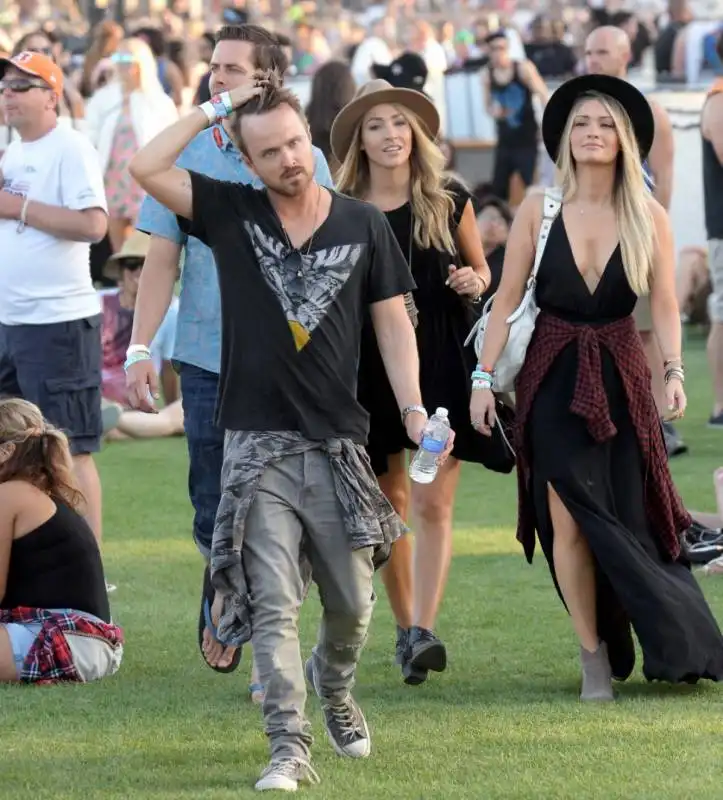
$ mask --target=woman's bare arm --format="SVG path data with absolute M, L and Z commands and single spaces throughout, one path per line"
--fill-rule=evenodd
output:
M 536 239 L 542 216 L 542 205 L 540 196 L 530 195 L 524 199 L 515 216 L 509 235 L 505 251 L 505 256 L 499 289 L 496 293 L 485 335 L 483 348 L 479 360 L 480 364 L 486 367 L 493 368 L 505 347 L 509 334 L 507 319 L 519 305 L 535 259 Z
M 476 219 L 472 202 L 468 201 L 465 206 L 457 231 L 457 241 L 464 265 L 470 266 L 483 281 L 485 290 L 489 287 L 491 279 L 491 273 L 484 254 L 484 249 Z
M 651 198 L 650 203 L 655 229 L 655 244 L 650 299 L 653 328 L 665 361 L 673 361 L 681 357 L 682 345 L 682 330 L 675 283 L 675 254 L 672 230 L 668 214 L 658 202 Z

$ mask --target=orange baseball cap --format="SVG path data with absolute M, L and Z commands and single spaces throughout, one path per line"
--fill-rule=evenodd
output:
M 40 53 L 25 51 L 9 59 L 0 59 L 0 80 L 4 77 L 5 71 L 11 66 L 28 75 L 39 78 L 49 85 L 58 95 L 62 95 L 64 78 L 62 70 L 58 67 L 52 59 Z

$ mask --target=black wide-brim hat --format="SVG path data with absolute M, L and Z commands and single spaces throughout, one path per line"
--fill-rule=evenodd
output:
M 630 119 L 641 157 L 644 161 L 652 147 L 655 130 L 654 116 L 649 103 L 643 94 L 626 80 L 599 74 L 588 74 L 571 79 L 560 86 L 551 96 L 544 111 L 542 123 L 542 136 L 545 147 L 552 160 L 556 162 L 561 141 L 568 118 L 577 101 L 586 94 L 595 93 L 609 97 L 617 101 L 624 109 Z

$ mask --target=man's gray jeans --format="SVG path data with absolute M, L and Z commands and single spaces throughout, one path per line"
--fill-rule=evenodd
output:
M 271 741 L 272 757 L 297 757 L 307 761 L 312 740 L 309 724 L 304 715 L 306 685 L 298 635 L 298 614 L 305 595 L 299 564 L 301 547 L 308 554 L 323 607 L 318 643 L 314 650 L 316 672 L 324 699 L 340 703 L 352 689 L 356 667 L 366 636 L 374 605 L 372 547 L 351 550 L 327 455 L 317 449 L 272 462 L 265 470 L 247 518 L 243 546 L 244 569 L 249 587 L 252 611 L 252 642 L 260 680 L 265 688 L 264 716 L 266 732 Z

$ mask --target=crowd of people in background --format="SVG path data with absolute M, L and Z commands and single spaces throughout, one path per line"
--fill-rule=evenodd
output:
M 405 683 L 416 686 L 446 667 L 447 651 L 435 628 L 449 570 L 455 493 L 463 461 L 510 473 L 516 465 L 505 434 L 506 405 L 491 406 L 501 424 L 483 437 L 470 409 L 476 356 L 464 343 L 475 315 L 511 279 L 502 272 L 508 246 L 531 262 L 534 214 L 560 163 L 544 136 L 541 114 L 553 95 L 551 86 L 580 74 L 604 76 L 617 90 L 651 54 L 658 81 L 683 81 L 689 48 L 698 47 L 711 77 L 723 75 L 723 25 L 698 41 L 687 36 L 693 16 L 684 0 L 627 11 L 596 3 L 548 14 L 457 9 L 452 12 L 398 0 L 359 12 L 294 3 L 270 23 L 258 9 L 226 8 L 222 26 L 197 23 L 178 1 L 159 19 L 104 20 L 87 32 L 69 7 L 39 26 L 35 0 L 20 0 L 4 47 L 0 91 L 15 99 L 0 120 L 3 201 L 0 218 L 14 221 L 4 253 L 17 285 L 0 299 L 0 393 L 21 395 L 56 416 L 50 425 L 32 405 L 0 400 L 0 474 L 12 483 L 29 479 L 15 461 L 34 463 L 33 486 L 16 502 L 11 529 L 15 583 L 45 537 L 57 534 L 67 546 L 45 594 L 35 575 L 26 592 L 9 591 L 15 605 L 35 605 L 64 618 L 64 634 L 86 633 L 102 656 L 102 666 L 73 674 L 73 664 L 99 656 L 74 652 L 56 675 L 36 651 L 36 636 L 48 618 L 3 618 L 15 658 L 4 664 L 0 637 L 0 681 L 22 669 L 24 679 L 92 679 L 118 670 L 123 636 L 112 622 L 102 564 L 102 494 L 92 455 L 105 441 L 186 435 L 190 457 L 189 494 L 195 513 L 192 532 L 204 561 L 198 643 L 207 665 L 220 672 L 234 671 L 249 636 L 244 579 L 235 563 L 218 564 L 219 539 L 238 555 L 239 517 L 249 538 L 279 536 L 279 547 L 293 549 L 294 529 L 273 530 L 249 510 L 249 491 L 272 495 L 292 490 L 307 467 L 316 471 L 318 492 L 326 498 L 354 474 L 385 515 L 382 542 L 369 535 L 351 567 L 333 547 L 327 556 L 365 590 L 358 596 L 327 573 L 324 586 L 337 603 L 328 625 L 353 627 L 354 654 L 338 655 L 325 628 L 309 665 L 293 664 L 292 687 L 300 697 L 307 677 L 321 696 L 327 730 L 340 753 L 359 758 L 369 753 L 369 734 L 349 681 L 371 614 L 372 545 L 387 546 L 383 579 L 398 626 L 394 652 Z M 347 281 L 358 260 L 348 214 L 358 214 L 371 248 L 368 285 L 354 289 L 372 304 L 404 296 L 404 312 L 376 311 L 345 339 L 318 359 L 340 365 L 316 406 L 300 391 L 298 407 L 248 410 L 235 394 L 250 365 L 228 364 L 228 338 L 248 341 L 256 309 L 249 306 L 241 322 L 224 306 L 235 280 L 233 253 L 215 261 L 210 245 L 229 250 L 225 230 L 243 228 L 218 193 L 219 180 L 230 181 L 256 215 L 254 233 L 233 243 L 274 282 L 278 252 L 298 255 L 298 285 L 275 287 L 297 350 L 320 348 L 312 333 L 336 297 L 318 297 L 314 312 L 294 307 L 314 276 L 313 243 L 322 254 L 344 248 L 349 261 L 333 267 Z M 252 99 L 238 94 L 259 69 L 312 82 L 305 114 L 313 146 L 301 156 L 312 204 L 311 235 L 294 229 L 282 197 L 272 223 L 257 188 L 295 177 L 264 175 L 230 113 L 182 127 L 192 106 L 218 107 L 218 92 L 233 92 L 239 109 Z M 701 118 L 707 243 L 678 253 L 675 293 L 682 323 L 707 326 L 713 395 L 709 427 L 720 432 L 723 421 L 723 77 L 712 81 Z M 547 287 L 547 306 L 596 321 L 610 313 L 624 335 L 639 331 L 652 377 L 652 400 L 642 354 L 631 378 L 665 437 L 652 436 L 644 459 L 681 456 L 687 450 L 673 424 L 668 384 L 684 377 L 679 355 L 666 362 L 641 278 L 632 291 L 627 261 L 645 258 L 633 245 L 640 208 L 616 220 L 622 242 L 607 262 L 618 293 L 583 288 L 573 302 Z M 546 477 L 528 502 L 551 521 L 542 544 L 561 594 L 572 608 L 591 699 L 612 699 L 611 676 L 630 675 L 630 621 L 621 608 L 611 674 L 602 671 L 591 582 L 577 593 L 570 565 L 591 572 L 589 554 L 576 562 L 578 534 L 563 514 L 564 499 L 585 494 L 575 469 L 575 437 L 562 436 L 571 453 L 567 472 L 538 457 L 556 447 L 533 416 L 539 444 L 535 470 Z M 468 185 L 444 128 L 445 76 L 460 71 L 480 74 L 479 93 L 498 134 L 490 182 Z M 333 474 L 303 438 L 274 436 L 290 418 L 316 432 L 339 426 L 335 379 L 356 383 L 347 370 L 360 348 L 358 396 L 345 398 L 351 418 L 363 407 L 371 415 L 367 470 L 343 446 Z M 639 156 L 628 195 L 653 195 L 658 234 L 665 235 L 672 188 L 673 132 L 666 111 L 640 97 L 655 131 L 619 145 Z M 447 407 L 455 435 L 434 484 L 420 489 L 407 481 L 406 455 L 420 440 L 420 396 L 428 408 Z M 653 562 L 660 579 L 650 593 L 692 592 L 703 652 L 692 674 L 718 678 L 723 674 L 719 631 L 687 571 Z M 267 726 L 283 728 L 285 691 L 275 682 L 275 625 L 259 622 L 248 692 L 266 707 Z M 296 708 L 294 740 L 260 780 L 262 789 L 309 778 L 306 721 Z M 389 343 L 406 338 L 419 363 L 418 385 L 406 375 L 409 402 L 399 416 L 399 386 L 405 375 Z M 249 116 L 292 110 L 302 120 L 295 96 L 279 86 Z M 574 248 L 561 215 L 547 246 L 575 271 Z M 73 560 L 90 576 L 90 598 L 63 591 L 62 580 L 79 580 Z M 696 525 L 677 500 L 669 498 L 667 527 Z M 42 287 L 26 285 L 24 262 L 35 256 L 47 279 Z M 288 573 L 289 607 L 303 600 L 302 572 Z M 251 418 L 269 422 L 269 438 L 239 436 Z M 411 513 L 417 521 L 414 549 L 397 524 Z M 337 696 L 323 696 L 318 673 L 338 677 Z M 628 427 L 620 464 L 633 464 L 634 431 Z M 233 614 L 222 615 L 221 582 L 238 601 Z M 42 193 L 28 194 L 23 169 L 42 176 Z M 665 465 L 655 464 L 661 497 L 673 487 Z M 566 552 L 553 551 L 552 528 L 567 531 Z M 67 271 L 91 263 L 84 280 L 53 268 L 59 258 Z M 257 582 L 273 581 L 260 557 L 252 565 Z M 607 502 L 590 491 L 579 503 L 597 511 Z M 173 184 L 173 164 L 192 177 L 181 190 Z M 294 458 L 294 470 L 266 469 L 268 452 L 275 463 Z M 330 522 L 320 514 L 308 524 L 321 538 Z M 270 359 L 266 379 L 272 383 L 285 371 Z M 214 422 L 218 397 L 230 439 Z M 319 210 L 336 221 L 332 231 L 317 226 Z M 571 388 L 559 374 L 559 391 L 542 390 L 543 401 Z M 177 147 L 160 145 L 169 127 L 178 133 Z M 29 513 L 41 493 L 51 499 L 38 514 Z M 602 539 L 622 525 L 608 520 Z M 664 678 L 671 658 L 657 664 Z

